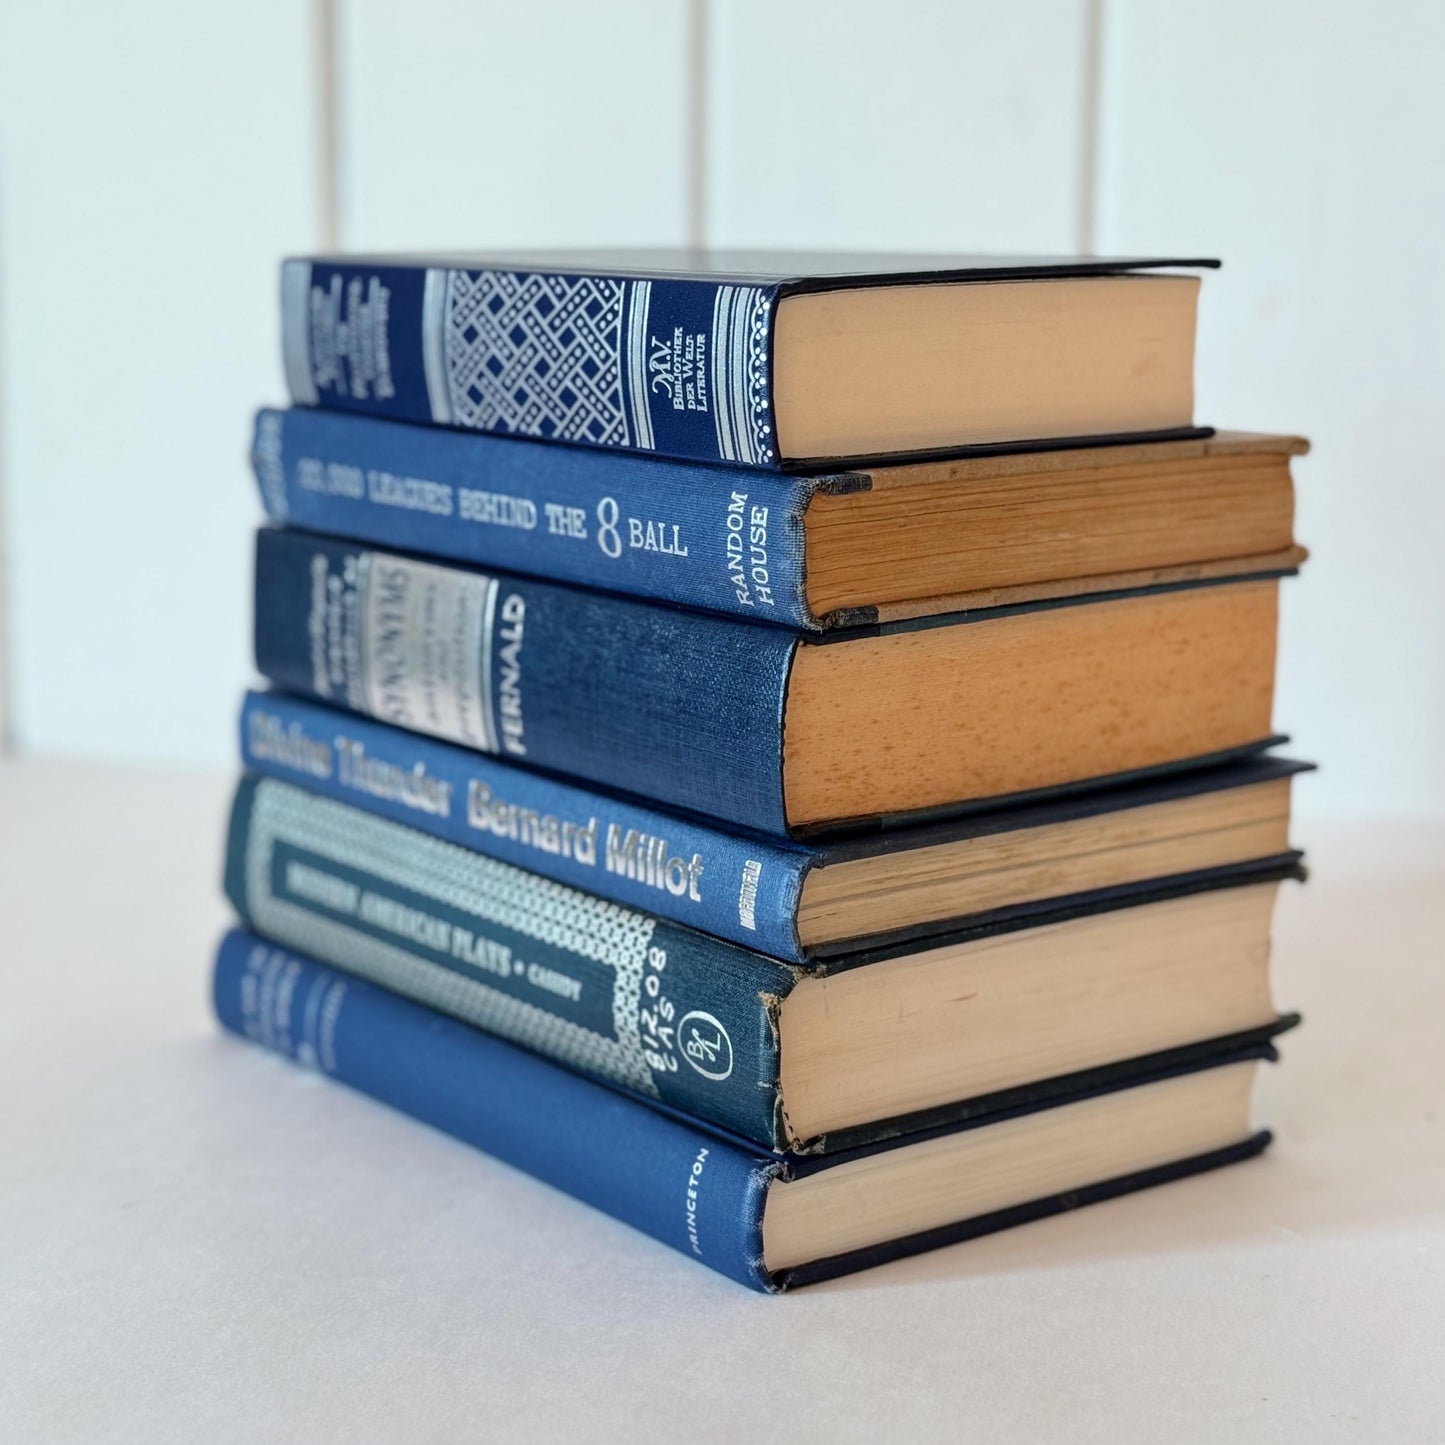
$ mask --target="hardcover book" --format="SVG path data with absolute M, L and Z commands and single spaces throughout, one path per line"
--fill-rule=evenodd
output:
M 612 1084 L 720 1125 L 770 1148 L 820 1152 L 987 1110 L 1019 1092 L 1035 1099 L 1067 1087 L 1082 1072 L 1132 1067 L 1136 1060 L 1209 1047 L 1210 1039 L 1266 1036 L 1280 1026 L 1267 980 L 1270 921 L 1278 880 L 1302 874 L 1295 857 L 1171 881 L 1121 899 L 1080 902 L 914 941 L 793 965 L 596 897 L 286 782 L 250 776 L 239 787 L 229 834 L 224 886 L 240 917 L 256 931 Z
M 258 413 L 251 457 L 270 520 L 385 546 L 813 630 L 946 613 L 1017 601 L 1291 567 L 1305 555 L 1294 543 L 1290 457 L 1307 449 L 1299 438 L 1230 434 L 1205 439 L 982 456 L 786 477 L 741 468 L 677 463 L 624 452 L 576 448 L 300 408 Z
M 1017 795 L 1099 782 L 1259 749 L 1271 741 L 1278 574 L 1061 600 L 815 635 L 418 559 L 302 532 L 267 528 L 258 534 L 254 622 L 257 668 L 279 687 L 453 742 L 774 835 L 867 826 Z
M 925 937 L 965 923 L 991 923 L 1067 903 L 1113 901 L 1158 885 L 1252 865 L 1268 867 L 1299 861 L 1289 842 L 1291 777 L 1308 766 L 1269 755 L 909 828 L 828 841 L 795 842 L 729 829 L 563 781 L 418 734 L 281 694 L 250 693 L 239 722 L 242 759 L 247 769 L 301 785 L 570 886 L 793 962 Z
M 843 1274 L 1254 1156 L 1270 1142 L 1250 1121 L 1250 1093 L 1257 1064 L 1276 1055 L 1264 1040 L 1207 1058 L 1146 1066 L 1127 1076 L 1082 1082 L 1066 1093 L 851 1152 L 812 1158 L 773 1154 L 582 1079 L 497 1039 L 244 932 L 232 932 L 221 943 L 214 974 L 214 1007 L 225 1028 L 338 1080 L 520 1168 L 755 1290 L 773 1292 Z
M 402 420 L 770 469 L 842 459 L 1126 435 L 1185 435 L 1193 429 L 1193 357 L 1198 277 L 1179 272 L 1216 264 L 1205 260 L 760 254 L 649 251 L 636 253 L 545 253 L 507 257 L 340 256 L 290 259 L 282 272 L 284 357 L 292 401 Z

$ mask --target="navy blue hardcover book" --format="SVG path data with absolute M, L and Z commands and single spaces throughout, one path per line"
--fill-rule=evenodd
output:
M 1198 1059 L 1149 1064 L 1126 1076 L 1082 1082 L 1069 1093 L 821 1160 L 771 1153 L 593 1083 L 438 1013 L 239 930 L 222 939 L 214 970 L 214 1006 L 222 1026 L 477 1147 L 757 1291 L 774 1292 L 844 1274 L 1251 1157 L 1267 1147 L 1270 1136 L 1249 1122 L 1249 1091 L 1258 1062 L 1276 1057 L 1266 1040 Z
M 1197 277 L 1158 273 L 1218 263 L 1167 258 L 878 256 L 644 251 L 493 257 L 331 256 L 288 260 L 282 270 L 284 360 L 292 401 L 401 420 L 771 469 L 829 459 L 957 450 L 972 445 L 1067 443 L 1096 436 L 1193 434 L 1192 366 Z
M 1234 435 L 1140 446 L 1079 449 L 791 476 L 449 430 L 303 407 L 257 413 L 251 461 L 270 521 L 403 550 L 815 631 L 947 612 L 1039 594 L 1060 595 L 1245 570 L 1292 555 L 1289 460 L 1306 446 L 1298 438 Z M 998 512 L 1020 501 L 1032 507 L 1031 527 L 1014 536 L 999 533 Z M 1188 497 L 1188 510 L 1160 505 L 1160 496 Z M 1240 466 L 1253 468 L 1241 489 Z
M 271 521 L 431 555 L 805 628 L 820 627 L 806 600 L 803 517 L 815 493 L 866 488 L 865 476 L 785 477 L 739 468 L 680 463 L 628 453 L 479 436 L 303 407 L 288 411 L 262 410 L 256 418 L 252 458 L 264 506 Z
M 259 670 L 279 687 L 449 741 L 773 835 L 879 825 L 1019 794 L 1102 782 L 1258 750 L 1270 744 L 1278 574 L 1043 603 L 817 635 L 415 558 L 299 531 L 263 528 L 257 538 L 254 647 Z
M 960 925 L 1020 917 L 1069 902 L 1115 901 L 1171 881 L 1250 867 L 1267 869 L 1299 861 L 1288 841 L 1290 779 L 1309 765 L 1270 755 L 884 833 L 802 842 L 773 839 L 646 806 L 606 792 L 581 787 L 466 749 L 284 694 L 250 692 L 240 716 L 240 750 L 246 769 L 303 786 L 564 884 L 794 963 L 944 933 Z M 1026 867 L 1018 856 L 1035 839 Z
M 1141 1057 L 1193 1052 L 1222 1037 L 1265 1037 L 1282 1026 L 1268 990 L 1268 938 L 1278 880 L 1303 875 L 1296 855 L 1164 881 L 1122 896 L 1076 899 L 1035 913 L 989 919 L 939 935 L 800 964 L 785 962 L 564 885 L 294 784 L 248 774 L 239 785 L 228 834 L 224 889 L 242 919 L 258 932 L 591 1075 L 773 1148 L 821 1152 L 991 1110 L 1022 1091 L 1032 1100 L 1068 1087 L 1081 1071 L 1128 1069 Z

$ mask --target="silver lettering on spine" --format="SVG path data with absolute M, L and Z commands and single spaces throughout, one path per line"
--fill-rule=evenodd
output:
M 286 469 L 282 461 L 282 424 L 285 420 L 280 412 L 267 412 L 256 420 L 256 447 L 250 457 L 256 465 L 256 478 L 262 488 L 262 499 L 266 505 L 266 514 L 275 522 L 285 522 L 290 512 L 290 505 L 286 499 Z
M 699 1238 L 697 1217 L 701 1182 L 709 1151 L 708 1147 L 701 1147 L 693 1162 L 688 1175 L 685 1199 L 685 1220 L 687 1236 L 691 1250 L 696 1256 L 701 1257 L 703 1252 Z
M 284 723 L 278 715 L 257 708 L 248 713 L 246 725 L 246 746 L 249 756 L 247 761 L 268 761 L 309 778 L 327 780 L 333 776 L 334 764 L 332 746 L 323 740 L 309 736 L 300 721 Z M 344 746 L 346 740 L 338 738 L 338 747 Z
M 318 396 L 311 364 L 310 333 L 310 291 L 312 267 L 308 261 L 287 260 L 282 267 L 283 357 L 287 387 L 293 402 L 304 405 L 317 405 Z
M 500 716 L 500 745 L 514 755 L 525 756 L 526 752 L 522 691 L 522 653 L 525 635 L 525 600 L 520 593 L 509 593 L 501 605 L 502 628 L 498 631 L 500 666 L 497 691 Z M 487 627 L 488 650 L 486 661 L 487 676 L 492 676 L 490 645 L 492 630 L 490 612 Z M 494 747 L 499 743 L 494 723 Z
M 453 421 L 446 360 L 446 323 L 451 273 L 443 269 L 427 268 L 424 281 L 421 331 L 424 367 L 432 421 L 447 425 Z
M 632 429 L 632 446 L 653 451 L 655 443 L 649 404 L 647 368 L 647 325 L 652 283 L 648 281 L 632 282 L 629 303 L 626 351 L 629 383 L 629 410 Z
M 499 583 L 486 575 L 440 567 L 374 552 L 359 579 L 362 689 L 365 711 L 385 721 L 489 752 L 497 751 L 496 719 L 493 714 L 490 634 Z
M 775 459 L 768 387 L 768 340 L 771 305 L 770 292 L 758 287 L 720 286 L 715 293 L 711 343 L 711 368 L 716 399 L 713 413 L 720 459 L 754 465 L 770 465 Z
M 744 862 L 739 890 L 738 909 L 740 926 L 751 931 L 756 931 L 756 902 L 761 876 L 762 864 L 757 860 L 749 859 Z
M 285 522 L 289 512 L 283 462 L 283 414 L 268 411 L 258 418 L 253 458 L 255 469 L 268 516 L 273 520 Z

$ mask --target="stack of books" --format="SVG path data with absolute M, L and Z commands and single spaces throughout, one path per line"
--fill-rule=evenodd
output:
M 1304 558 L 1293 537 L 1292 437 L 1215 433 L 1193 425 L 1194 329 L 1201 260 L 740 256 L 656 253 L 495 258 L 316 258 L 283 265 L 283 340 L 292 409 L 258 414 L 253 459 L 268 518 L 255 551 L 256 661 L 272 688 L 246 697 L 225 886 L 244 926 L 222 941 L 214 988 L 221 1023 L 493 1153 L 758 1290 L 800 1285 L 1256 1155 L 1269 1140 L 1250 1120 L 1250 1083 L 1283 1028 L 1267 979 L 1271 912 L 1280 881 L 1303 876 L 1288 834 L 1293 763 L 1271 753 L 1278 585 Z

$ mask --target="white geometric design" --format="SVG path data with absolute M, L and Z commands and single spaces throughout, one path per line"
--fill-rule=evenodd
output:
M 247 907 L 253 924 L 262 934 L 548 1056 L 653 1096 L 659 1092 L 638 1032 L 642 977 L 656 922 L 649 917 L 292 786 L 270 779 L 260 782 L 253 797 L 245 854 Z M 272 892 L 272 860 L 277 844 L 295 846 L 334 863 L 371 874 L 478 919 L 478 936 L 486 937 L 486 921 L 606 966 L 613 975 L 611 1038 L 472 977 L 430 961 L 418 950 L 398 945 Z
M 477 429 L 601 445 L 627 446 L 629 441 L 621 378 L 625 282 L 598 277 L 566 277 L 553 274 L 450 270 L 447 274 L 444 339 L 447 399 L 451 424 Z

